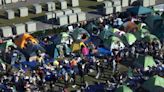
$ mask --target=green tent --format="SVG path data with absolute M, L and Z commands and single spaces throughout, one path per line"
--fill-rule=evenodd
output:
M 152 34 L 149 34 L 145 36 L 144 39 L 144 40 L 148 42 L 152 42 L 154 40 L 158 40 L 159 41 L 158 37 Z
M 104 40 L 104 46 L 109 49 L 114 49 L 118 42 L 119 42 L 120 46 L 120 47 L 124 48 L 125 46 L 121 40 L 119 40 L 121 39 L 115 36 L 113 36 L 109 37 L 109 38 Z
M 92 33 L 94 28 L 98 29 L 96 28 L 98 28 L 95 24 L 91 22 L 91 23 L 88 24 L 85 29 L 90 33 Z
M 150 29 L 156 32 L 156 31 L 159 27 L 160 29 L 163 23 L 163 20 L 161 16 L 155 15 L 156 16 L 152 15 L 150 16 L 148 16 L 144 21 L 148 26 Z
M 99 36 L 102 40 L 107 39 L 109 39 L 107 38 L 113 35 L 114 35 L 112 31 L 113 29 L 111 26 L 109 29 L 105 29 L 104 27 L 103 31 L 100 32 Z
M 72 35 L 75 40 L 81 40 L 83 38 L 81 38 L 83 34 L 84 34 L 89 37 L 91 36 L 89 34 L 85 29 L 81 28 L 76 28 L 71 35 Z
M 133 92 L 130 88 L 125 85 L 122 86 L 119 86 L 121 87 L 117 88 L 115 92 Z
M 131 8 L 126 9 L 128 10 L 127 11 L 132 13 L 133 14 L 138 15 L 147 14 L 152 12 L 152 9 L 141 6 L 135 6 Z
M 143 28 L 133 33 L 138 40 L 143 38 L 144 37 L 148 34 L 150 33 L 147 29 Z
M 1 50 L 5 50 L 8 46 L 12 46 L 16 47 L 16 45 L 11 41 L 13 40 L 7 40 L 7 41 L 1 44 L 0 43 L 0 48 Z
M 157 75 L 156 75 L 152 77 L 143 83 L 142 87 L 150 92 L 164 92 L 164 78 L 161 77 Z
M 130 33 L 127 33 L 122 36 L 121 37 L 122 42 L 123 40 L 123 43 L 127 44 L 132 45 L 137 39 L 134 34 Z
M 148 55 L 145 56 L 141 55 L 137 58 L 137 62 L 136 60 L 135 65 L 136 65 L 144 69 L 145 70 L 147 70 L 145 69 L 149 67 L 147 66 L 151 67 L 156 65 L 156 64 L 153 57 Z

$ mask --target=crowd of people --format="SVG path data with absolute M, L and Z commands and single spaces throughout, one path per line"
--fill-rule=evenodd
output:
M 101 80 L 101 78 L 105 78 L 105 83 L 98 82 L 93 85 L 100 85 L 100 84 L 104 86 L 102 91 L 107 91 L 112 92 L 116 90 L 119 86 L 125 84 L 129 86 L 133 90 L 139 92 L 147 92 L 141 88 L 141 84 L 146 80 L 155 75 L 160 75 L 158 76 L 164 77 L 164 53 L 162 49 L 164 46 L 164 42 L 161 38 L 160 42 L 155 39 L 151 42 L 146 41 L 141 39 L 136 41 L 132 44 L 127 44 L 123 48 L 118 44 L 120 43 L 116 41 L 117 45 L 114 49 L 107 49 L 103 44 L 103 40 L 99 39 L 100 40 L 99 45 L 92 42 L 87 42 L 90 37 L 98 43 L 97 37 L 99 38 L 99 35 L 104 28 L 108 28 L 110 24 L 110 26 L 117 29 L 122 30 L 123 35 L 127 32 L 135 32 L 139 30 L 139 27 L 132 29 L 127 29 L 122 26 L 125 22 L 129 21 L 136 24 L 138 23 L 143 23 L 142 19 L 146 16 L 142 17 L 123 16 L 120 13 L 112 14 L 111 15 L 94 20 L 90 21 L 86 21 L 80 24 L 76 24 L 72 25 L 75 30 L 77 27 L 86 29 L 90 35 L 82 34 L 80 41 L 80 49 L 76 52 L 72 52 L 71 49 L 72 44 L 75 42 L 75 39 L 71 40 L 67 43 L 57 44 L 53 44 L 57 51 L 59 55 L 55 58 L 48 54 L 55 51 L 44 51 L 44 53 L 39 49 L 35 51 L 36 57 L 35 62 L 33 66 L 28 67 L 28 65 L 24 64 L 24 61 L 28 61 L 30 57 L 23 55 L 23 52 L 13 46 L 8 46 L 6 50 L 1 52 L 0 56 L 1 56 L 4 63 L 1 63 L 0 70 L 1 70 L 0 75 L 0 91 L 7 92 L 23 92 L 27 91 L 28 92 L 41 91 L 45 92 L 50 91 L 54 92 L 55 91 L 68 92 L 68 88 L 70 87 L 74 88 L 78 91 L 89 91 L 90 87 L 87 80 L 88 76 L 90 76 L 90 73 L 96 73 L 91 77 L 96 80 Z M 133 64 L 137 59 L 141 55 L 149 55 L 153 57 L 157 66 L 147 67 L 146 71 L 144 68 L 137 67 Z M 48 45 L 56 42 L 51 41 L 52 37 L 50 36 L 44 36 L 46 37 L 38 38 L 44 49 Z M 93 28 L 92 30 L 87 30 L 86 27 L 90 23 L 97 24 L 97 28 Z M 128 68 L 126 72 L 122 72 L 120 65 L 124 65 Z M 29 39 L 26 46 L 30 48 L 33 44 Z M 57 85 L 59 83 L 64 83 L 64 86 L 61 87 Z M 68 34 L 71 35 L 71 32 L 67 31 Z M 110 74 L 105 73 L 109 72 Z

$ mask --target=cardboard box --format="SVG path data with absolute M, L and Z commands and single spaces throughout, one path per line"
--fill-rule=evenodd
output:
M 72 14 L 72 10 L 70 9 L 66 9 L 61 11 L 65 12 L 64 13 L 64 15 Z
M 122 12 L 122 6 L 120 4 L 119 6 L 115 6 L 114 9 L 115 14 L 117 12 Z
M 14 19 L 15 17 L 15 12 L 12 10 L 6 10 L 6 15 L 7 19 Z
M 68 16 L 68 20 L 69 24 L 76 23 L 77 21 L 77 14 L 73 13 L 74 14 L 69 14 Z
M 33 32 L 37 31 L 36 26 L 36 22 L 30 21 L 25 23 L 26 25 L 26 31 L 29 32 Z
M 114 12 L 114 8 L 112 7 L 107 7 L 103 8 L 103 14 L 105 15 L 112 14 Z
M 86 13 L 82 12 L 78 13 L 77 14 L 77 18 L 79 22 L 81 21 L 85 21 L 86 19 Z
M 60 5 L 60 9 L 67 9 L 67 1 L 59 1 Z
M 20 17 L 24 17 L 28 16 L 28 8 L 26 7 L 20 7 L 19 10 L 19 15 Z
M 81 12 L 81 9 L 79 8 L 73 8 L 71 9 L 73 13 L 77 13 Z
M 9 26 L 4 26 L 6 27 L 1 27 L 0 30 L 2 33 L 3 37 L 8 37 L 12 35 L 13 35 L 12 28 Z
M 23 23 L 19 24 L 15 24 L 14 26 L 14 30 L 18 36 L 19 35 L 25 33 L 26 33 L 25 26 L 25 24 L 21 24 Z
M 103 3 L 103 7 L 112 7 L 112 2 L 110 1 L 104 1 Z
M 121 5 L 121 1 L 119 0 L 112 0 L 112 2 L 113 6 L 117 6 Z
M 67 15 L 64 15 L 57 17 L 57 21 L 60 26 L 67 25 L 68 23 L 68 19 Z
M 55 13 L 51 12 L 47 12 L 46 14 L 45 12 L 46 18 L 46 20 L 51 20 L 49 19 L 55 18 Z
M 35 14 L 42 13 L 42 6 L 38 4 L 34 4 L 33 6 L 34 12 Z
M 52 11 L 56 10 L 56 7 L 54 2 L 48 2 L 46 3 L 47 7 L 46 6 L 47 10 L 48 11 Z
M 79 6 L 79 0 L 70 0 L 71 5 L 72 7 L 76 7 Z
M 126 7 L 129 6 L 129 0 L 121 0 L 122 7 Z

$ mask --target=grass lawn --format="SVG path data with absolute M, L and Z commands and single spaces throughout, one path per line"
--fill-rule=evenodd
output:
M 19 23 L 24 23 L 28 21 L 34 20 L 40 18 L 40 20 L 43 20 L 42 17 L 43 19 L 46 11 L 45 10 L 40 14 L 36 14 L 29 12 L 29 16 L 20 18 L 20 17 L 16 15 L 15 19 L 13 19 L 9 20 L 5 18 L 5 13 L 4 15 L 5 11 L 4 10 L 0 10 L 1 14 L 0 12 L 0 27 L 4 26 L 8 26 Z M 80 8 L 83 9 L 81 10 L 86 12 L 89 11 L 96 10 L 97 9 L 97 5 L 101 4 L 101 2 L 97 2 L 92 0 L 79 0 L 80 4 Z M 68 4 L 68 8 L 71 8 L 69 2 Z M 30 5 L 26 7 L 30 8 L 29 9 L 33 6 Z M 42 3 L 41 4 L 44 8 L 45 4 Z M 13 9 L 16 13 L 17 13 L 17 9 Z M 57 7 L 58 10 L 58 5 L 56 5 Z M 68 1 L 70 0 L 66 0 Z

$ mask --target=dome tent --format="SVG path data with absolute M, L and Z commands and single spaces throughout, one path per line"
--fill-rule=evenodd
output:
M 113 28 L 111 27 L 107 29 L 104 28 L 103 31 L 100 32 L 99 36 L 102 40 L 106 39 L 111 36 L 115 34 L 112 32 Z
M 164 78 L 161 77 L 157 75 L 156 75 L 152 77 L 143 83 L 142 87 L 150 92 L 163 92 L 164 88 Z
M 156 64 L 153 57 L 148 55 L 145 56 L 141 55 L 140 55 L 134 63 L 137 67 L 140 67 L 144 69 L 145 70 L 147 70 L 148 67 L 156 66 Z
M 90 35 L 85 29 L 81 28 L 76 28 L 71 35 L 72 35 L 73 39 L 76 40 L 82 40 L 84 38 L 82 36 L 84 35 L 88 37 L 90 37 Z
M 131 33 L 127 33 L 125 34 L 122 36 L 121 35 L 121 40 L 122 40 L 124 44 L 131 45 L 138 39 L 135 37 L 136 36 Z
M 104 46 L 107 48 L 112 50 L 113 49 L 124 48 L 125 46 L 121 40 L 117 37 L 116 36 L 113 36 L 109 37 L 109 38 L 104 40 Z

